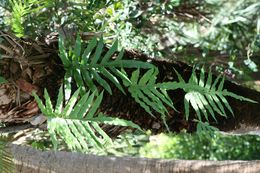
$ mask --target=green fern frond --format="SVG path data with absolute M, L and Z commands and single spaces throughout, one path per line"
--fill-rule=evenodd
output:
M 175 109 L 171 100 L 167 93 L 167 92 L 162 91 L 164 90 L 157 87 L 159 86 L 156 84 L 156 80 L 158 73 L 159 73 L 158 68 L 152 68 L 146 72 L 143 76 L 140 76 L 140 70 L 138 69 L 132 73 L 132 75 L 130 79 L 130 83 L 125 83 L 126 87 L 128 87 L 128 91 L 130 92 L 132 97 L 134 98 L 136 102 L 140 104 L 145 110 L 147 112 L 152 116 L 153 116 L 152 109 L 159 113 L 161 113 L 160 114 L 165 125 L 168 129 L 168 127 L 166 123 L 166 116 L 168 113 L 168 111 L 164 104 L 167 105 L 172 108 Z
M 202 122 L 204 117 L 208 122 L 210 116 L 217 122 L 216 113 L 223 116 L 227 116 L 226 109 L 233 115 L 233 111 L 226 98 L 227 96 L 244 101 L 255 102 L 252 100 L 235 94 L 224 89 L 224 83 L 225 79 L 220 76 L 213 80 L 211 71 L 206 77 L 204 71 L 202 70 L 198 77 L 194 69 L 187 83 L 176 70 L 178 81 L 165 82 L 161 83 L 156 83 L 156 78 L 158 74 L 158 69 L 151 64 L 134 60 L 124 60 L 123 58 L 124 52 L 122 51 L 118 54 L 116 54 L 117 48 L 117 40 L 107 52 L 103 52 L 104 45 L 102 37 L 98 40 L 94 38 L 90 41 L 87 47 L 83 51 L 80 37 L 78 36 L 74 47 L 74 51 L 67 51 L 64 45 L 64 41 L 60 37 L 59 42 L 60 56 L 66 70 L 65 76 L 68 78 L 72 76 L 75 80 L 78 87 L 87 86 L 92 91 L 96 91 L 98 86 L 102 86 L 106 91 L 112 94 L 112 90 L 108 80 L 115 85 L 115 86 L 125 94 L 122 84 L 127 88 L 131 95 L 142 108 L 152 116 L 153 116 L 153 111 L 159 112 L 167 129 L 166 118 L 168 111 L 167 106 L 172 108 L 176 111 L 171 100 L 166 91 L 180 89 L 186 92 L 184 100 L 185 117 L 188 121 L 190 112 L 190 104 L 195 111 L 199 121 Z M 125 71 L 126 68 L 138 68 L 132 74 L 130 79 Z M 140 76 L 140 68 L 148 69 L 144 75 Z M 84 89 L 79 92 L 82 97 L 83 93 Z M 78 93 L 73 97 L 78 97 Z M 70 114 L 70 112 L 65 114 L 66 116 Z M 73 104 L 70 109 L 75 106 Z
M 180 82 L 183 86 L 184 91 L 186 92 L 184 100 L 185 112 L 186 119 L 190 118 L 189 117 L 189 105 L 191 104 L 197 115 L 200 121 L 202 121 L 202 114 L 208 121 L 208 116 L 210 115 L 216 120 L 215 112 L 223 116 L 227 117 L 226 108 L 232 115 L 234 114 L 231 107 L 228 102 L 226 98 L 228 96 L 243 101 L 247 101 L 255 103 L 255 101 L 235 94 L 224 89 L 224 85 L 225 79 L 219 76 L 212 82 L 212 73 L 210 72 L 208 73 L 207 80 L 205 80 L 205 74 L 204 70 L 201 70 L 200 77 L 198 78 L 194 69 L 188 82 L 184 84 L 183 78 Z M 178 74 L 177 72 L 178 76 L 181 76 Z
M 89 87 L 93 92 L 97 87 L 96 83 L 103 87 L 106 91 L 112 94 L 111 86 L 108 81 L 112 82 L 119 90 L 125 93 L 120 81 L 128 77 L 118 69 L 125 68 L 143 68 L 148 69 L 153 67 L 152 64 L 135 60 L 126 60 L 122 59 L 124 54 L 123 50 L 115 57 L 117 51 L 118 43 L 116 40 L 109 50 L 104 54 L 103 51 L 104 47 L 103 38 L 101 37 L 99 41 L 95 38 L 92 39 L 85 50 L 82 50 L 82 48 L 80 36 L 78 36 L 74 47 L 74 51 L 67 51 L 64 45 L 64 40 L 60 36 L 59 43 L 60 57 L 69 75 L 73 76 L 79 88 L 85 85 Z
M 65 107 L 63 105 L 64 96 L 62 86 L 59 91 L 57 102 L 55 109 L 52 105 L 47 91 L 45 90 L 44 94 L 45 100 L 45 106 L 39 97 L 34 93 L 33 94 L 37 102 L 39 107 L 44 114 L 48 117 L 48 130 L 50 134 L 55 149 L 57 149 L 58 143 L 57 136 L 60 136 L 65 142 L 71 150 L 75 150 L 84 152 L 88 150 L 89 146 L 95 147 L 98 149 L 103 149 L 107 145 L 111 145 L 112 141 L 110 137 L 100 128 L 99 124 L 104 124 L 122 126 L 127 126 L 141 130 L 139 126 L 129 121 L 116 118 L 112 117 L 108 117 L 101 113 L 97 114 L 97 110 L 99 107 L 103 97 L 103 91 L 100 95 L 96 91 L 92 93 L 88 92 L 86 93 L 79 99 L 80 88 L 72 94 Z
M 65 142 L 67 145 L 69 149 L 79 151 L 85 152 L 88 150 L 89 146 L 94 146 L 99 149 L 103 148 L 102 139 L 97 136 L 91 126 L 89 122 L 79 120 L 59 118 L 58 117 L 56 118 L 52 118 L 48 119 L 48 129 L 52 139 L 53 140 L 54 148 L 57 149 L 58 145 L 57 135 L 61 137 Z
M 24 24 L 26 16 L 34 12 L 38 12 L 42 9 L 46 7 L 51 3 L 45 0 L 10 0 L 9 3 L 10 3 L 12 16 L 11 19 L 10 18 L 8 22 L 11 24 L 12 29 L 16 35 L 18 37 L 22 37 L 25 35 L 25 31 Z
M 19 38 L 20 37 L 24 36 L 24 32 L 23 19 L 24 15 L 25 15 L 29 13 L 29 7 L 21 0 L 15 1 L 17 0 L 11 0 L 9 1 L 12 8 L 12 17 L 10 21 L 12 28 L 12 29 L 16 34 Z
M 157 85 L 160 89 L 169 90 L 183 89 L 186 93 L 184 97 L 184 102 L 185 116 L 187 120 L 189 119 L 190 109 L 190 104 L 196 113 L 200 122 L 202 122 L 202 115 L 208 122 L 208 117 L 210 116 L 216 121 L 217 121 L 215 113 L 227 117 L 226 108 L 232 115 L 234 114 L 231 107 L 228 102 L 226 98 L 228 96 L 242 101 L 246 101 L 256 103 L 256 102 L 250 99 L 238 95 L 228 91 L 224 89 L 224 85 L 225 79 L 219 76 L 213 81 L 211 72 L 209 72 L 205 80 L 205 73 L 203 69 L 202 69 L 198 79 L 194 68 L 193 71 L 187 83 L 184 80 L 179 73 L 175 69 L 179 82 L 174 81 L 170 82 L 158 83 Z

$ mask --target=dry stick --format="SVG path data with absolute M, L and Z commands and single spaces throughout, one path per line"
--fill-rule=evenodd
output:
M 9 48 L 1 44 L 0 43 L 0 48 L 1 48 L 10 54 L 13 54 L 13 51 Z
M 25 51 L 23 47 L 16 41 L 15 42 L 15 38 L 14 40 L 15 36 L 10 36 L 10 35 L 5 33 L 2 31 L 0 31 L 1 35 L 0 33 L 0 36 L 3 36 L 14 48 L 17 47 L 13 45 L 16 45 L 21 48 L 22 52 L 23 50 L 23 56 L 25 53 Z

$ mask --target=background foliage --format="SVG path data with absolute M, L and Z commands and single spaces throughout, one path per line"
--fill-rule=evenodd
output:
M 0 1 L 1 10 L 0 23 L 1 28 L 5 30 L 12 30 L 17 36 L 40 37 L 48 34 L 53 31 L 78 30 L 85 32 L 96 32 L 103 33 L 105 38 L 106 42 L 115 38 L 119 38 L 119 45 L 128 49 L 137 49 L 153 57 L 161 57 L 186 61 L 191 63 L 204 64 L 211 67 L 213 71 L 221 72 L 226 74 L 231 78 L 238 80 L 245 80 L 252 79 L 252 75 L 256 76 L 258 71 L 260 43 L 260 18 L 259 20 L 260 3 L 256 0 L 241 0 L 237 1 L 211 0 L 204 0 L 200 1 L 196 0 L 187 1 L 179 0 L 162 1 L 144 0 L 125 0 L 121 1 L 111 0 L 106 0 L 98 2 L 94 0 L 87 1 L 83 0 L 72 1 L 50 0 L 39 0 L 13 1 Z
M 150 137 L 150 142 L 140 149 L 140 155 L 145 157 L 156 158 L 179 159 L 202 160 L 256 160 L 260 158 L 260 136 L 246 135 L 242 136 L 238 135 L 234 136 L 230 135 L 224 135 L 219 133 L 215 133 L 211 139 L 206 135 L 200 135 L 200 137 L 184 133 L 177 135 L 170 135 L 162 134 L 155 136 Z

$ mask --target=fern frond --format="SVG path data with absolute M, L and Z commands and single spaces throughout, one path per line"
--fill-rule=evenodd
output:
M 50 135 L 55 149 L 57 149 L 58 143 L 57 136 L 60 136 L 65 142 L 71 150 L 83 151 L 83 152 L 87 151 L 90 146 L 95 147 L 98 149 L 103 149 L 107 145 L 111 145 L 112 141 L 110 137 L 100 128 L 99 124 L 104 124 L 122 126 L 127 126 L 141 130 L 139 126 L 129 121 L 116 118 L 112 117 L 108 117 L 101 113 L 97 114 L 97 110 L 99 107 L 103 97 L 103 91 L 100 95 L 96 90 L 92 93 L 88 92 L 86 93 L 79 99 L 80 88 L 72 94 L 65 107 L 63 107 L 63 102 L 64 96 L 62 87 L 60 87 L 58 96 L 57 100 L 57 104 L 54 109 L 50 101 L 50 98 L 46 89 L 44 94 L 45 100 L 45 106 L 42 102 L 38 96 L 34 92 L 33 94 L 41 110 L 48 118 L 47 124 Z
M 186 93 L 184 97 L 184 102 L 185 116 L 188 121 L 189 118 L 190 104 L 196 113 L 200 122 L 202 122 L 202 115 L 208 122 L 208 117 L 210 116 L 216 121 L 217 121 L 215 113 L 227 117 L 226 109 L 233 115 L 233 111 L 226 98 L 228 96 L 242 101 L 246 101 L 256 103 L 256 102 L 252 100 L 238 95 L 228 91 L 224 89 L 224 85 L 225 79 L 219 76 L 213 81 L 211 72 L 209 72 L 205 80 L 205 73 L 202 69 L 198 79 L 194 68 L 193 71 L 187 83 L 175 69 L 179 82 L 174 81 L 170 82 L 158 83 L 157 86 L 158 87 L 165 90 L 172 90 L 181 89 L 185 91 Z
M 21 37 L 25 35 L 25 32 L 24 23 L 26 19 L 25 19 L 27 15 L 34 12 L 38 12 L 42 9 L 48 6 L 48 4 L 46 0 L 9 0 L 9 4 L 10 2 L 12 16 L 10 20 L 8 21 L 11 25 L 12 30 L 13 30 L 17 37 Z
M 74 78 L 79 88 L 85 85 L 93 91 L 96 90 L 97 86 L 96 83 L 103 87 L 106 91 L 112 94 L 111 86 L 109 85 L 108 81 L 112 82 L 119 90 L 125 93 L 120 81 L 128 77 L 118 69 L 125 68 L 143 68 L 148 69 L 153 67 L 152 64 L 135 60 L 126 60 L 122 59 L 125 52 L 121 51 L 116 57 L 112 57 L 117 53 L 118 41 L 115 41 L 108 51 L 104 55 L 104 47 L 103 38 L 101 37 L 99 41 L 95 38 L 92 39 L 85 50 L 81 50 L 81 43 L 80 36 L 78 36 L 75 44 L 73 52 L 67 52 L 64 45 L 64 40 L 60 36 L 59 43 L 60 57 L 68 73 Z M 80 53 L 83 51 L 83 54 Z
M 19 38 L 20 37 L 24 36 L 23 17 L 23 16 L 27 14 L 29 11 L 29 9 L 27 5 L 22 2 L 22 0 L 14 1 L 16 0 L 11 0 L 9 1 L 12 8 L 12 18 L 9 22 L 11 23 L 12 29 L 16 34 Z
M 215 112 L 223 116 L 227 117 L 226 109 L 233 115 L 233 111 L 226 98 L 226 96 L 232 97 L 239 100 L 243 101 L 247 101 L 255 103 L 255 101 L 235 94 L 224 89 L 224 85 L 225 79 L 219 76 L 212 82 L 212 73 L 210 72 L 208 73 L 207 80 L 205 80 L 205 74 L 204 70 L 201 71 L 199 79 L 197 76 L 194 69 L 189 80 L 186 84 L 182 78 L 179 84 L 183 85 L 183 90 L 186 92 L 184 100 L 185 112 L 186 119 L 190 118 L 189 117 L 189 105 L 191 104 L 196 113 L 198 117 L 199 121 L 202 121 L 202 115 L 208 120 L 210 114 L 217 122 Z M 176 74 L 181 78 L 177 71 Z
M 132 75 L 130 79 L 130 83 L 125 83 L 125 84 L 128 88 L 128 90 L 137 103 L 139 103 L 145 110 L 147 112 L 152 116 L 153 116 L 152 109 L 159 113 L 160 113 L 161 116 L 163 121 L 167 128 L 168 128 L 167 124 L 166 123 L 166 114 L 168 114 L 168 111 L 164 104 L 167 105 L 172 108 L 175 109 L 172 102 L 167 93 L 167 92 L 162 91 L 164 90 L 157 87 L 159 86 L 156 84 L 156 79 L 159 72 L 157 68 L 152 68 L 146 72 L 141 78 L 140 75 L 140 70 L 138 69 L 132 73 Z

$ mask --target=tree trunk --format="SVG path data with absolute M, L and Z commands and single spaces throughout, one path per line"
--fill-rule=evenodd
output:
M 17 173 L 45 173 L 49 172 L 56 173 L 123 173 L 172 173 L 178 172 L 187 173 L 191 172 L 208 173 L 212 172 L 217 173 L 227 173 L 231 172 L 250 173 L 256 173 L 260 172 L 260 161 L 223 161 L 183 160 L 173 160 L 153 159 L 129 157 L 98 156 L 76 153 L 57 151 L 59 152 L 51 151 L 44 151 L 44 152 L 33 149 L 29 147 L 11 144 L 11 151 L 14 157 Z

